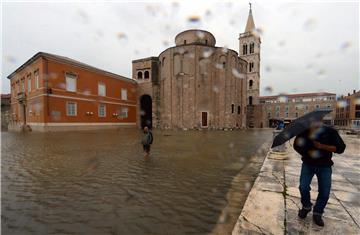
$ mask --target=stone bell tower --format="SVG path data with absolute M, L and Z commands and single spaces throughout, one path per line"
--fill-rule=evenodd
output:
M 254 105 L 259 105 L 260 85 L 260 49 L 261 41 L 260 36 L 255 26 L 251 7 L 251 3 L 249 3 L 250 7 L 245 32 L 240 34 L 239 39 L 239 55 L 241 59 L 247 61 L 247 98 L 247 117 L 248 127 L 254 127 Z

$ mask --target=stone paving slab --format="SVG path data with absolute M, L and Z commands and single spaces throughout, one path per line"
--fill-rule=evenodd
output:
M 274 160 L 270 153 L 268 153 L 260 172 L 250 192 L 242 211 L 232 232 L 233 235 L 242 234 L 324 234 L 329 235 L 334 234 L 342 234 L 351 235 L 360 234 L 360 173 L 359 169 L 360 163 L 360 139 L 353 137 L 343 136 L 347 148 L 344 154 L 333 156 L 335 164 L 333 168 L 333 174 L 332 189 L 329 201 L 325 209 L 324 216 L 325 227 L 319 227 L 312 222 L 312 216 L 311 212 L 305 220 L 299 219 L 297 215 L 298 211 L 301 206 L 300 199 L 300 194 L 298 189 L 301 164 L 301 158 L 293 149 L 291 145 L 287 146 L 286 160 Z M 314 176 L 311 187 L 311 197 L 314 204 L 317 196 L 317 180 Z

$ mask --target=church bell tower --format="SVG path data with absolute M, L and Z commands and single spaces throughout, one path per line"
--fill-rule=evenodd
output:
M 246 26 L 245 28 L 245 32 L 240 34 L 239 39 L 239 54 L 240 58 L 248 62 L 247 69 L 247 105 L 255 105 L 259 103 L 260 74 L 260 47 L 261 43 L 260 36 L 257 32 L 255 26 L 250 2 L 250 8 Z
M 254 127 L 254 107 L 252 106 L 259 104 L 260 86 L 260 51 L 261 41 L 259 33 L 256 29 L 254 21 L 252 12 L 251 3 L 249 3 L 250 7 L 245 32 L 240 34 L 239 39 L 239 55 L 241 59 L 247 61 L 247 79 L 246 83 L 247 99 L 247 117 L 248 127 Z

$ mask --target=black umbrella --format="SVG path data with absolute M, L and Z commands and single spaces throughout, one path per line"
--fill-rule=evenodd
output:
M 276 136 L 275 137 L 272 145 L 271 148 L 284 144 L 285 142 L 298 135 L 310 128 L 311 123 L 315 121 L 321 121 L 324 116 L 332 111 L 333 110 L 317 110 L 300 117 L 292 122 L 281 132 Z

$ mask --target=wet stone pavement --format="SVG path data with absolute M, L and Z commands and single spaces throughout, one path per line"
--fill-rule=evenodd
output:
M 258 152 L 264 144 L 271 139 L 271 132 L 266 130 L 256 131 L 196 131 L 164 132 L 154 131 L 154 141 L 150 159 L 144 159 L 140 142 L 140 131 L 133 129 L 123 129 L 115 131 L 46 133 L 16 133 L 2 132 L 2 186 L 2 223 L 1 228 L 3 234 L 159 234 L 205 234 L 220 230 L 224 234 L 231 232 L 243 205 L 263 162 L 265 155 Z
M 304 221 L 297 217 L 298 210 L 301 208 L 300 195 L 298 188 L 301 165 L 301 158 L 293 149 L 291 145 L 287 145 L 287 149 L 286 160 L 274 160 L 272 154 L 268 155 L 249 195 L 232 233 L 233 235 L 240 234 L 317 234 L 336 235 L 340 234 L 353 235 L 360 234 L 360 152 L 359 148 L 360 142 L 360 138 L 349 136 L 343 136 L 347 148 L 344 153 L 333 157 L 334 162 L 332 180 L 332 189 L 329 201 L 325 209 L 324 216 L 325 227 L 319 227 L 312 222 L 312 214 L 310 213 Z M 314 204 L 317 194 L 317 180 L 314 176 L 312 184 L 311 197 Z

